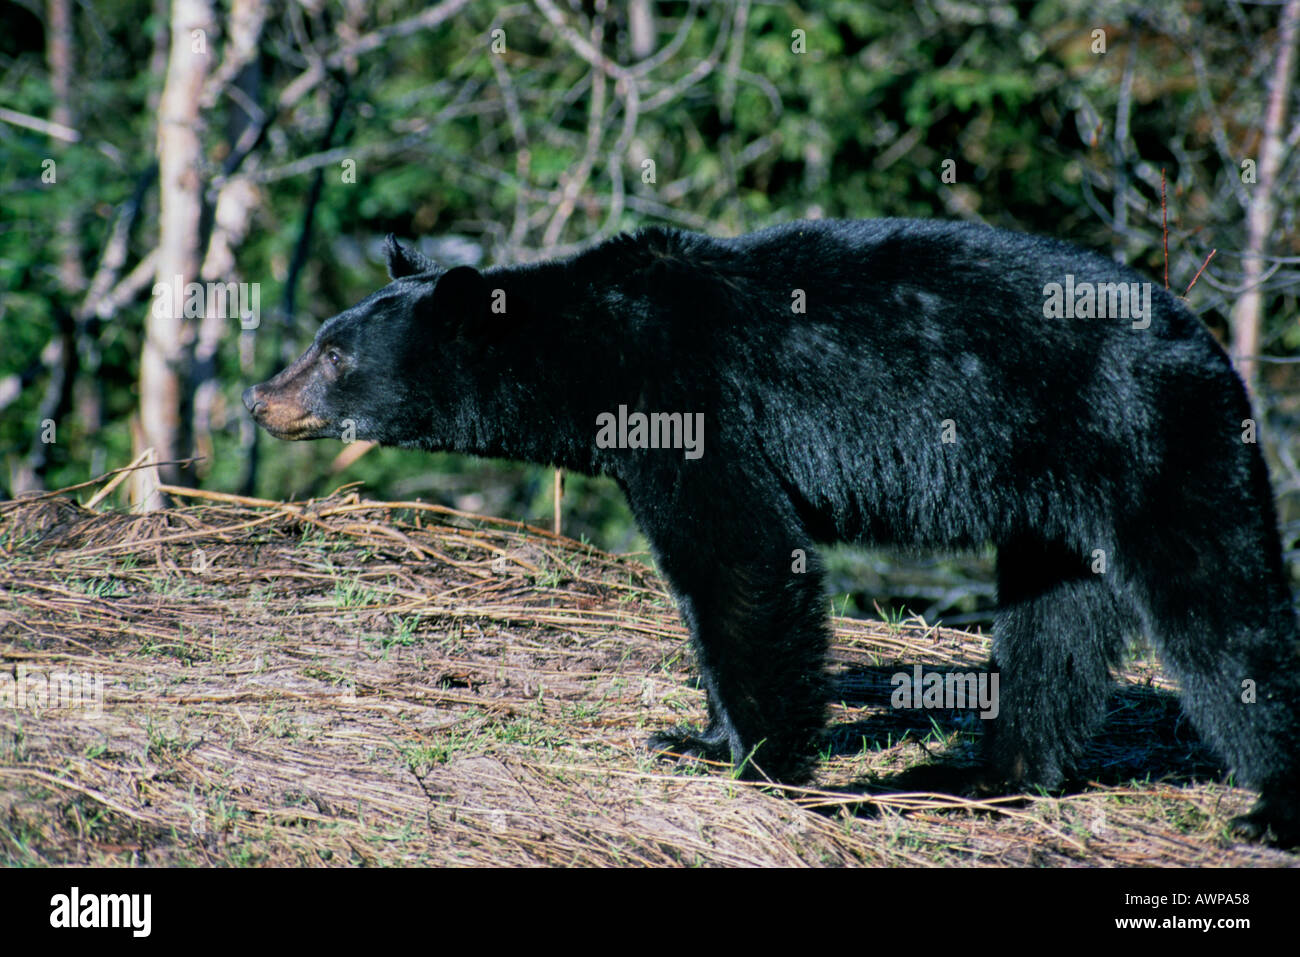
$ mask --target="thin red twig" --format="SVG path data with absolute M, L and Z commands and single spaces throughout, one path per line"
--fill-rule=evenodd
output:
M 1168 239 L 1166 193 L 1166 171 L 1162 167 L 1161 176 L 1162 232 L 1164 255 L 1164 286 L 1167 291 L 1169 287 L 1168 274 L 1169 259 L 1168 254 Z
M 1191 282 L 1182 296 L 1185 298 L 1188 293 L 1217 251 L 1217 248 L 1211 250 L 1206 259 L 1194 276 Z

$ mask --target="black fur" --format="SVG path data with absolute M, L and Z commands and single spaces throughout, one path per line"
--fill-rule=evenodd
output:
M 709 727 L 658 736 L 655 746 L 749 763 L 746 773 L 793 781 L 806 776 L 824 718 L 827 604 L 814 543 L 848 541 L 947 550 L 996 545 L 1000 600 L 993 667 L 1000 671 L 1000 712 L 986 738 L 991 769 L 999 780 L 1055 788 L 1104 712 L 1109 673 L 1128 633 L 1147 631 L 1182 686 L 1184 706 L 1202 735 L 1263 799 L 1242 830 L 1290 843 L 1300 838 L 1300 676 L 1296 633 L 1266 469 L 1257 445 L 1242 440 L 1250 402 L 1228 359 L 1205 327 L 1165 290 L 1152 288 L 1150 327 L 1137 329 L 1129 318 L 1046 318 L 1043 305 L 1049 283 L 1142 282 L 1131 270 L 1067 244 L 968 224 L 885 220 L 795 223 L 728 240 L 653 228 L 615 238 L 569 260 L 530 266 L 446 272 L 390 243 L 392 283 L 325 324 L 303 359 L 244 397 L 259 421 L 286 438 L 337 436 L 351 419 L 358 439 L 528 461 L 616 477 L 681 604 L 709 698 Z M 692 459 L 679 450 L 597 447 L 597 416 L 628 411 L 704 413 L 704 454 Z M 806 571 L 793 571 L 796 549 L 810 556 Z M 806 313 L 792 312 L 798 289 L 806 295 Z

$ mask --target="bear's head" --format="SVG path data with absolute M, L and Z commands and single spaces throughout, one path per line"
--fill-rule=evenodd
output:
M 251 387 L 243 393 L 243 401 L 256 422 L 277 438 L 292 440 L 332 438 L 371 440 L 382 444 L 436 448 L 477 388 L 470 374 L 482 345 L 474 340 L 488 309 L 490 291 L 482 274 L 467 265 L 446 270 L 412 250 L 405 249 L 390 235 L 387 241 L 388 270 L 393 281 L 349 309 L 323 323 L 311 346 L 294 362 L 268 381 Z

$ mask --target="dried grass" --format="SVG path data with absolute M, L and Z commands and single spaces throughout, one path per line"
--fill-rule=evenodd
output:
M 1214 782 L 1214 767 L 1178 717 L 1176 701 L 1148 666 L 1128 670 L 1105 732 L 1086 756 L 1091 782 L 1070 794 L 971 801 L 939 793 L 901 791 L 918 767 L 961 767 L 973 761 L 979 722 L 950 712 L 901 712 L 889 708 L 889 675 L 905 666 L 976 668 L 988 656 L 984 638 L 946 629 L 837 620 L 834 665 L 839 687 L 816 788 L 764 788 L 732 781 L 725 769 L 657 762 L 642 747 L 651 729 L 702 716 L 678 617 L 653 570 L 543 531 L 425 504 L 366 502 L 346 489 L 322 501 L 285 504 L 172 488 L 185 506 L 146 515 L 83 509 L 64 494 L 0 504 L 0 650 L 7 670 L 88 672 L 102 677 L 107 694 L 102 716 L 69 709 L 0 708 L 0 857 L 11 863 L 165 864 L 766 865 L 1288 865 L 1297 857 L 1225 840 L 1224 821 L 1248 806 L 1252 795 Z

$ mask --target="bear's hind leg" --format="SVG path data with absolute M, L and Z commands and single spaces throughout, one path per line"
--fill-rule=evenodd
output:
M 1285 846 L 1300 846 L 1300 670 L 1293 615 L 1285 586 L 1265 568 L 1241 567 L 1241 557 L 1210 567 L 1205 557 L 1187 555 L 1181 568 L 1169 560 L 1158 580 L 1147 582 L 1149 625 L 1162 661 L 1179 683 L 1183 707 L 1198 732 L 1236 774 L 1238 783 L 1260 790 L 1261 797 L 1253 811 L 1233 821 L 1234 830 L 1246 839 L 1270 839 Z
M 1063 783 L 1080 749 L 1101 723 L 1111 685 L 1109 668 L 1119 660 L 1125 632 L 1137 627 L 1136 615 L 1126 610 L 1103 573 L 1094 573 L 1083 558 L 1062 546 L 1022 538 L 999 547 L 997 562 L 999 608 L 994 627 L 993 670 L 999 673 L 998 713 L 985 733 L 984 754 L 995 784 L 1057 788 Z

